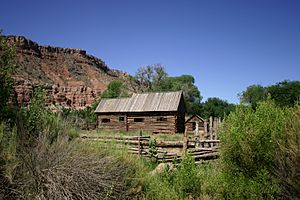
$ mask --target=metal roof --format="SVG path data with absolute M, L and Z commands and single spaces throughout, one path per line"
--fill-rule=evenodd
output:
M 155 92 L 151 93 L 133 94 L 132 97 L 128 98 L 106 99 L 102 99 L 96 109 L 94 113 L 113 113 L 118 112 L 116 113 L 125 112 L 147 112 L 170 111 L 177 111 L 179 106 L 180 100 L 182 96 L 182 91 L 178 91 L 176 92 Z

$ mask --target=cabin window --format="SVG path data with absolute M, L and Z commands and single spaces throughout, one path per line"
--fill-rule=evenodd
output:
M 157 121 L 167 121 L 167 118 L 165 117 L 159 117 L 158 116 Z
M 109 123 L 110 121 L 110 119 L 108 118 L 104 118 L 100 121 L 103 123 Z
M 192 130 L 195 130 L 196 128 L 196 122 L 192 122 Z
M 124 122 L 124 117 L 119 117 L 119 121 L 122 122 Z
M 134 118 L 134 122 L 144 122 L 144 118 Z

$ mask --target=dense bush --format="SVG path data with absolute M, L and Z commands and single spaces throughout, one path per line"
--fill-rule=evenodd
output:
M 280 183 L 281 189 L 281 196 L 285 199 L 300 199 L 300 105 L 296 105 L 293 111 L 290 118 L 288 119 L 284 128 L 284 135 L 283 139 L 278 141 L 278 147 L 276 151 L 274 171 L 276 176 Z
M 227 199 L 274 199 L 279 197 L 285 191 L 289 191 L 299 198 L 299 193 L 296 192 L 299 185 L 299 177 L 294 176 L 299 170 L 299 135 L 300 129 L 298 124 L 299 106 L 292 108 L 281 108 L 275 105 L 274 101 L 268 100 L 269 101 L 259 103 L 255 111 L 248 107 L 241 106 L 237 108 L 235 112 L 230 114 L 223 124 L 221 131 L 221 160 L 223 183 L 221 191 L 223 197 Z M 292 183 L 294 188 L 290 188 L 287 182 Z M 288 173 L 287 177 L 281 173 Z M 284 187 L 289 187 L 290 189 L 285 188 L 283 192 Z
M 186 155 L 182 161 L 179 165 L 176 170 L 170 170 L 166 169 L 163 173 L 154 175 L 148 175 L 145 180 L 145 195 L 146 199 L 183 199 L 187 197 L 195 197 L 201 193 L 200 177 L 198 174 L 199 170 L 195 163 L 194 159 L 189 155 Z

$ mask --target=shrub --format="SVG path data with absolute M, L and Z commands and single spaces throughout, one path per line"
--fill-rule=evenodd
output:
M 146 199 L 183 199 L 187 197 L 195 197 L 200 194 L 201 189 L 200 180 L 198 173 L 198 169 L 193 159 L 190 155 L 186 155 L 183 159 L 176 170 L 167 170 L 162 173 L 154 175 L 150 175 L 146 176 L 144 186 L 144 190 Z
M 233 199 L 271 199 L 278 198 L 280 193 L 280 187 L 282 184 L 285 192 L 284 196 L 289 195 L 295 197 L 296 193 L 299 197 L 299 177 L 294 176 L 299 172 L 299 132 L 300 128 L 299 123 L 299 105 L 292 109 L 277 107 L 273 101 L 269 100 L 268 101 L 259 103 L 256 112 L 248 107 L 239 106 L 234 113 L 231 113 L 225 121 L 221 129 L 221 158 L 223 178 L 224 178 L 222 195 L 226 198 Z
M 180 195 L 183 198 L 189 195 L 195 196 L 200 194 L 201 188 L 200 180 L 198 174 L 198 169 L 195 163 L 195 161 L 193 157 L 187 154 L 183 159 L 179 165 L 178 168 L 174 174 L 173 180 L 171 182 L 174 188 Z
M 7 125 L 5 123 L 1 123 L 3 124 L 0 124 L 0 169 L 3 174 L 7 179 L 11 181 L 12 179 L 12 173 L 15 167 L 17 162 L 16 157 L 16 150 L 17 148 L 16 143 L 17 131 L 15 127 L 11 128 Z
M 255 113 L 251 108 L 241 106 L 237 108 L 236 112 L 229 115 L 224 124 L 221 130 L 221 147 L 222 161 L 226 170 L 232 173 L 238 173 L 242 172 L 245 176 L 252 177 L 256 175 L 257 171 L 264 169 L 271 170 L 272 166 L 274 166 L 274 157 L 277 145 L 277 141 L 283 136 L 284 127 L 286 116 L 290 114 L 288 110 L 279 108 L 275 106 L 274 102 L 270 101 L 260 103 Z
M 293 111 L 290 119 L 288 119 L 286 125 L 284 129 L 284 135 L 283 139 L 278 141 L 278 146 L 275 157 L 275 164 L 274 169 L 275 175 L 278 179 L 280 183 L 281 191 L 281 196 L 285 199 L 300 199 L 300 139 L 300 105 L 296 105 Z

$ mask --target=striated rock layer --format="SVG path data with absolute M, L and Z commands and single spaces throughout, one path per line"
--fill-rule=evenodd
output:
M 47 46 L 42 46 L 22 36 L 5 36 L 8 42 L 15 45 L 16 49 L 17 72 L 15 76 L 15 90 L 18 102 L 21 105 L 27 105 L 34 89 L 38 85 L 42 85 L 49 94 L 49 104 L 53 105 L 79 109 L 81 109 L 92 104 L 106 88 L 111 81 L 117 79 L 124 81 L 128 85 L 130 90 L 134 90 L 134 83 L 131 82 L 128 74 L 117 70 L 112 70 L 100 59 L 87 54 L 85 50 Z

